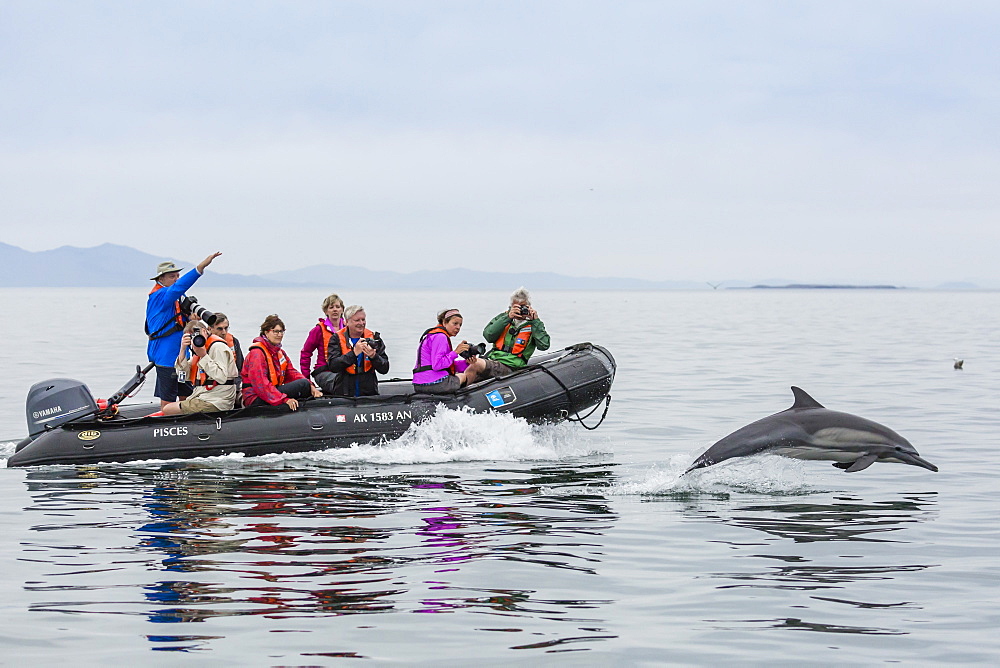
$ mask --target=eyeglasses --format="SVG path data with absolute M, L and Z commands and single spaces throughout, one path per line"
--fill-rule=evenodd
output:
M 272 333 L 282 335 L 285 333 L 285 329 L 273 329 L 269 332 Z

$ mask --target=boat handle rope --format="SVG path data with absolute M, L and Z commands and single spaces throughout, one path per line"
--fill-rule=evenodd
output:
M 609 393 L 605 398 L 605 406 L 601 417 L 597 424 L 592 427 L 585 424 L 583 420 L 589 417 L 600 407 L 600 403 L 596 404 L 590 412 L 585 416 L 580 417 L 577 411 L 577 419 L 574 419 L 567 416 L 567 420 L 571 422 L 579 422 L 586 430 L 596 430 L 603 422 L 608 412 L 611 400 L 611 396 Z
M 605 396 L 605 404 L 603 413 L 598 423 L 591 427 L 584 423 L 584 419 L 589 417 L 601 406 L 598 402 L 587 415 L 581 417 L 578 410 L 576 413 L 576 419 L 570 417 L 568 411 L 561 411 L 565 414 L 567 421 L 580 423 L 586 430 L 596 430 L 603 422 L 609 410 L 611 399 L 610 393 Z M 568 387 L 554 374 L 546 367 L 540 365 L 538 368 L 547 374 L 563 389 L 567 396 L 568 401 L 572 402 L 572 396 Z

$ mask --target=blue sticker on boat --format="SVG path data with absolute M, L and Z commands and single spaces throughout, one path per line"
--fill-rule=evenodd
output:
M 504 387 L 484 394 L 492 407 L 497 408 L 513 403 L 516 399 L 516 395 L 510 387 Z

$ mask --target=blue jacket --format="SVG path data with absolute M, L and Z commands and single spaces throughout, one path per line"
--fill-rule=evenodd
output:
M 174 285 L 157 290 L 149 295 L 146 310 L 146 326 L 151 334 L 168 327 L 169 323 L 175 318 L 176 313 L 174 305 L 197 280 L 201 275 L 195 267 L 178 279 Z M 158 366 L 173 367 L 181 348 L 182 331 L 176 331 L 164 337 L 150 340 L 147 346 L 147 359 Z

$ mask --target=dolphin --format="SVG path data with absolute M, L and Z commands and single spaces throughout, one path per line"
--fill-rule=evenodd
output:
M 762 453 L 767 453 L 805 460 L 832 460 L 834 466 L 849 472 L 862 471 L 877 461 L 900 463 L 918 466 L 936 472 L 939 468 L 920 457 L 914 447 L 904 438 L 887 427 L 859 416 L 827 409 L 800 388 L 793 386 L 794 403 L 790 408 L 747 425 L 718 441 L 695 460 L 685 473 L 716 464 L 728 459 Z

